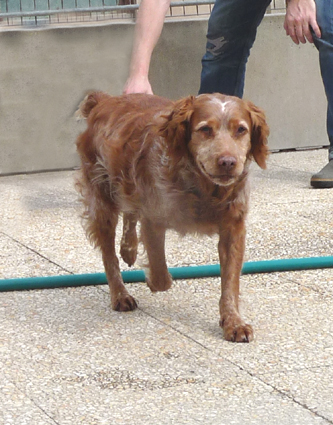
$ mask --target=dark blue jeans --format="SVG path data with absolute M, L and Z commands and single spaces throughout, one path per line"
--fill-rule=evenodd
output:
M 244 88 L 246 64 L 253 44 L 255 40 L 258 27 L 271 0 L 216 0 L 208 25 L 206 52 L 202 60 L 201 84 L 199 93 L 208 93 L 217 92 L 242 97 Z M 328 102 L 327 121 L 327 129 L 330 145 L 329 158 L 333 160 L 333 0 L 315 0 L 317 7 L 317 21 L 322 33 L 322 39 L 315 38 L 315 44 L 319 52 L 319 58 L 322 78 Z

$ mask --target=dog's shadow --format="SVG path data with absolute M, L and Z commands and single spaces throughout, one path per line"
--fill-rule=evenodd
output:
M 219 306 L 218 308 L 219 292 L 214 288 L 210 288 L 212 293 L 210 297 L 205 297 L 204 303 L 202 299 L 204 295 L 197 292 L 189 285 L 191 289 L 184 294 L 184 285 L 186 286 L 185 280 L 180 283 L 175 281 L 171 289 L 165 292 L 151 293 L 144 283 L 126 285 L 129 291 L 135 298 L 138 304 L 138 311 L 150 317 L 157 322 L 166 326 L 181 334 L 196 340 L 198 336 L 200 341 L 212 338 L 220 340 L 223 339 L 223 332 L 219 325 Z M 130 312 L 124 314 L 136 314 L 136 312 Z M 194 286 L 199 287 L 196 283 Z

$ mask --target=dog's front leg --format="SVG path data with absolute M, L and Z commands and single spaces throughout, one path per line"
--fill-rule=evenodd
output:
M 250 342 L 253 338 L 253 331 L 252 327 L 243 321 L 239 313 L 239 283 L 242 266 L 245 247 L 245 234 L 246 234 L 244 218 L 230 220 L 227 226 L 223 226 L 220 231 L 220 238 L 218 246 L 221 269 L 221 290 L 222 292 L 220 302 L 220 325 L 223 329 L 225 339 L 234 342 Z
M 137 304 L 135 300 L 128 292 L 124 285 L 119 266 L 119 262 L 116 255 L 115 244 L 116 227 L 118 219 L 118 215 L 117 211 L 112 212 L 112 206 L 103 210 L 102 208 L 96 211 L 94 220 L 91 225 L 96 243 L 100 247 L 108 283 L 110 290 L 112 309 L 118 311 L 131 311 L 137 308 Z
M 172 280 L 167 268 L 165 256 L 165 228 L 154 223 L 146 218 L 141 221 L 141 237 L 147 253 L 149 264 L 149 273 L 147 277 L 147 283 L 152 292 L 168 290 L 172 284 Z

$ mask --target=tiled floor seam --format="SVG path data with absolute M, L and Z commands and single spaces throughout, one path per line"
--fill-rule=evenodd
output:
M 59 264 L 53 261 L 39 252 L 32 248 L 24 244 L 18 240 L 9 235 L 2 231 L 0 231 L 0 235 L 1 234 L 9 239 L 14 242 L 18 244 L 22 247 L 35 254 L 41 258 L 54 265 L 63 271 L 69 274 L 75 274 L 69 270 L 68 270 Z
M 56 420 L 51 416 L 39 405 L 35 402 L 34 398 L 32 398 L 23 390 L 17 385 L 15 381 L 13 382 L 11 379 L 7 378 L 17 390 L 30 400 L 33 405 L 56 425 L 61 425 L 61 423 Z
M 317 294 L 321 296 L 325 296 L 325 291 L 315 288 L 311 286 L 307 286 L 297 281 L 292 278 L 288 278 L 285 280 L 295 285 L 297 285 L 301 288 L 308 290 L 310 290 Z
M 255 379 L 270 388 L 282 397 L 287 399 L 301 407 L 306 410 L 310 412 L 317 417 L 322 419 L 333 425 L 333 420 L 326 417 L 313 409 L 309 408 L 307 405 L 296 400 L 292 395 L 287 393 L 283 391 L 271 384 L 262 379 L 258 376 L 252 373 L 246 369 L 242 366 L 236 363 L 225 357 L 223 359 L 231 364 L 235 367 L 249 375 L 250 377 Z M 190 340 L 204 349 L 210 352 L 214 351 L 201 343 L 195 339 L 174 327 L 168 324 L 143 310 L 143 309 L 139 308 L 141 312 L 142 312 L 151 318 L 168 327 L 177 333 L 186 338 Z
M 332 420 L 306 405 L 306 404 L 299 401 L 292 396 L 293 395 L 286 392 L 265 381 L 258 376 L 254 374 L 228 359 L 225 359 L 235 366 L 239 368 L 241 370 L 245 372 L 253 378 L 257 379 L 258 380 L 262 383 L 269 387 L 274 391 L 280 395 L 281 397 L 286 398 L 309 412 L 310 412 L 317 417 L 322 419 L 324 420 L 329 424 L 333 424 L 333 420 Z
M 138 310 L 139 310 L 143 313 L 149 317 L 162 324 L 167 326 L 174 331 L 184 337 L 190 340 L 201 347 L 208 351 L 212 352 L 212 350 L 190 336 L 182 332 L 178 329 L 168 324 L 152 315 L 148 313 L 143 309 L 139 307 L 138 306 Z

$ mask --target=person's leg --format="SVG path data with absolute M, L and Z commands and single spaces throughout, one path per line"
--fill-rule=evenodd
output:
M 325 188 L 333 187 L 333 0 L 315 0 L 317 8 L 317 20 L 323 36 L 319 39 L 314 37 L 315 44 L 319 52 L 320 69 L 328 103 L 327 114 L 327 132 L 330 145 L 329 150 L 329 163 L 318 173 L 312 176 L 311 183 L 312 187 Z
M 215 92 L 242 97 L 244 86 L 246 63 L 256 36 L 257 29 L 271 0 L 216 0 L 208 25 L 206 52 L 202 60 L 201 84 L 199 93 L 211 93 Z

